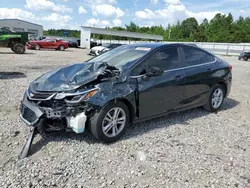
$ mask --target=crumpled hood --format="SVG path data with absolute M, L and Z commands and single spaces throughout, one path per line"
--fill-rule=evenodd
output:
M 97 79 L 100 75 L 103 75 L 107 73 L 107 68 L 110 67 L 106 64 L 108 63 L 98 62 L 83 62 L 85 63 L 81 63 L 75 64 L 58 69 L 47 73 L 43 75 L 31 83 L 32 90 L 33 89 L 37 91 L 52 91 L 56 92 L 74 90 Z

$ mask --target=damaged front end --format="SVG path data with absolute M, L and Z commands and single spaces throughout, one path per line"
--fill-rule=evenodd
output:
M 84 100 L 95 94 L 98 90 L 98 88 L 94 88 L 90 89 L 83 92 L 69 93 L 65 94 L 59 93 L 44 93 L 33 91 L 31 93 L 30 89 L 27 90 L 21 103 L 20 116 L 23 121 L 30 126 L 37 127 L 39 124 L 38 131 L 41 133 L 47 133 L 45 132 L 64 130 L 71 129 L 77 133 L 83 133 L 85 128 L 85 123 L 87 119 L 91 112 L 95 107 Z M 45 123 L 39 123 L 39 121 L 43 121 Z
M 73 131 L 77 133 L 83 133 L 85 130 L 85 126 L 89 117 L 90 117 L 102 107 L 89 101 L 89 99 L 101 90 L 98 86 L 100 83 L 109 81 L 112 78 L 116 78 L 119 73 L 119 71 L 113 67 L 108 66 L 106 63 L 84 63 L 82 64 L 76 64 L 45 74 L 30 84 L 29 88 L 26 91 L 20 106 L 20 117 L 27 125 L 33 127 L 34 131 L 31 131 L 32 137 L 37 133 L 44 134 L 53 131 L 59 131 L 64 130 L 69 131 Z M 29 138 L 19 158 L 23 158 L 28 155 L 28 151 L 33 139 Z

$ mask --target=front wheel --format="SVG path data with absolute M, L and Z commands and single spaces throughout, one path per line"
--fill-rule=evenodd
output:
M 218 111 L 222 105 L 225 97 L 225 88 L 221 85 L 217 84 L 213 89 L 209 97 L 208 102 L 202 107 L 206 110 L 212 112 Z
M 65 48 L 62 44 L 59 48 L 60 51 L 64 51 L 65 49 Z
M 100 112 L 95 114 L 94 116 L 90 118 L 90 131 L 93 136 L 97 139 L 101 141 L 106 143 L 110 143 L 115 141 L 122 137 L 122 136 L 125 132 L 130 120 L 129 110 L 127 106 L 122 102 L 118 101 L 117 103 L 109 103 L 104 107 L 100 110 Z
M 241 57 L 239 55 L 238 60 L 241 60 Z
M 35 50 L 40 50 L 40 45 L 38 44 L 35 45 Z
M 25 50 L 25 46 L 24 45 L 20 43 L 16 43 L 13 47 L 14 48 L 11 48 L 13 52 L 15 52 L 17 54 L 24 54 L 26 49 Z

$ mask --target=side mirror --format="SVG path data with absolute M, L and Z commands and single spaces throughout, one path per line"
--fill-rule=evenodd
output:
M 149 77 L 154 77 L 159 76 L 163 74 L 163 72 L 160 68 L 156 67 L 152 67 L 148 70 L 150 71 L 146 73 L 146 76 Z

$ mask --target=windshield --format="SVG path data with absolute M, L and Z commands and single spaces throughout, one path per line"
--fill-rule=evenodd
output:
M 134 61 L 142 57 L 146 54 L 151 50 L 151 48 L 134 46 L 125 45 L 127 46 L 122 46 L 114 49 L 105 53 L 90 60 L 88 61 L 91 62 L 105 62 L 119 69 L 120 69 L 125 65 L 130 62 Z
M 103 47 L 107 47 L 107 48 L 112 45 L 110 44 L 102 44 Z

